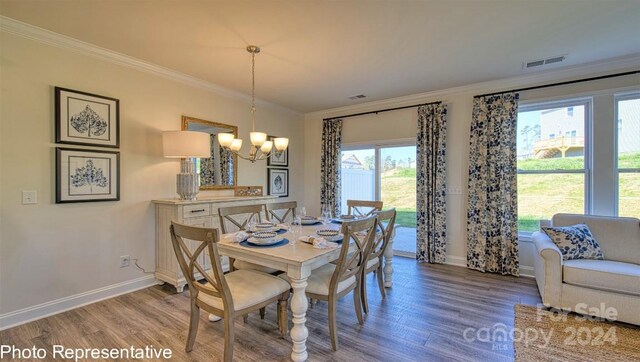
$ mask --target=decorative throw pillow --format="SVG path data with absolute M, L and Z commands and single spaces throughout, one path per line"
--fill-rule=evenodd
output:
M 542 229 L 559 248 L 563 256 L 563 260 L 582 259 L 604 259 L 603 254 L 597 241 L 593 236 L 586 224 L 577 224 L 577 225 L 558 227 L 542 227 Z

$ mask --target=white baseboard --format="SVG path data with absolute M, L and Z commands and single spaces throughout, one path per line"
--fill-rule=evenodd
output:
M 445 264 L 463 267 L 467 267 L 467 261 L 465 257 L 447 255 Z M 526 266 L 520 265 L 520 274 L 522 277 L 535 278 L 534 269 L 532 266 Z
M 6 329 L 46 317 L 83 306 L 131 292 L 149 287 L 158 283 L 154 276 L 150 275 L 82 293 L 52 301 L 29 307 L 0 315 L 0 331 Z

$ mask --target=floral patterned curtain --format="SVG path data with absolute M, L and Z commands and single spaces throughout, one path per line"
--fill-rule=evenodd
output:
M 215 156 L 214 152 L 215 148 L 215 139 L 216 135 L 212 134 L 210 136 L 210 142 L 211 158 L 200 158 L 200 185 L 216 185 L 215 174 Z
M 516 159 L 517 117 L 519 95 L 514 92 L 504 94 L 475 98 L 474 103 L 470 139 L 470 153 L 467 222 L 467 267 L 477 270 L 519 276 L 518 238 L 517 227 L 517 195 L 516 180 L 517 174 Z
M 417 260 L 433 263 L 444 263 L 446 258 L 446 170 L 445 166 L 446 146 L 446 119 L 447 109 L 445 105 L 439 104 L 430 104 L 418 108 L 417 157 L 416 161 L 417 175 Z
M 341 156 L 341 145 L 342 119 L 333 119 L 329 120 L 324 120 L 322 138 L 321 161 L 321 203 L 322 207 L 328 206 L 335 215 L 340 215 L 341 181 L 340 182 Z

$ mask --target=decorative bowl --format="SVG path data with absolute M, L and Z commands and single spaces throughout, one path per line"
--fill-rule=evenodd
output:
M 271 223 L 265 222 L 261 223 L 259 223 L 255 225 L 255 229 L 258 230 L 269 230 L 273 228 L 275 226 Z
M 323 229 L 321 230 L 317 230 L 316 233 L 319 236 L 325 238 L 332 238 L 336 237 L 339 233 L 339 231 L 338 230 L 328 229 Z
M 260 231 L 253 233 L 252 237 L 259 241 L 268 241 L 273 239 L 277 237 L 278 234 L 276 232 L 268 231 Z

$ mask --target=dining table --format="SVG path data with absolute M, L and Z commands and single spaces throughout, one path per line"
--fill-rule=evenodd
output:
M 257 264 L 285 272 L 290 282 L 293 292 L 290 303 L 293 326 L 290 331 L 292 346 L 291 359 L 296 362 L 307 360 L 308 356 L 306 344 L 309 333 L 306 325 L 306 315 L 309 303 L 305 293 L 308 278 L 314 270 L 337 259 L 340 253 L 340 247 L 320 248 L 299 240 L 300 236 L 309 236 L 314 235 L 318 229 L 340 229 L 341 225 L 335 222 L 325 224 L 303 225 L 299 233 L 295 235 L 288 229 L 281 235 L 290 242 L 280 246 L 255 246 L 237 242 L 236 238 L 237 232 L 222 234 L 218 246 L 220 254 L 232 258 Z M 392 277 L 393 271 L 392 264 L 393 250 L 391 241 L 384 255 L 385 263 L 383 270 L 384 274 L 384 285 L 389 289 L 392 285 Z

